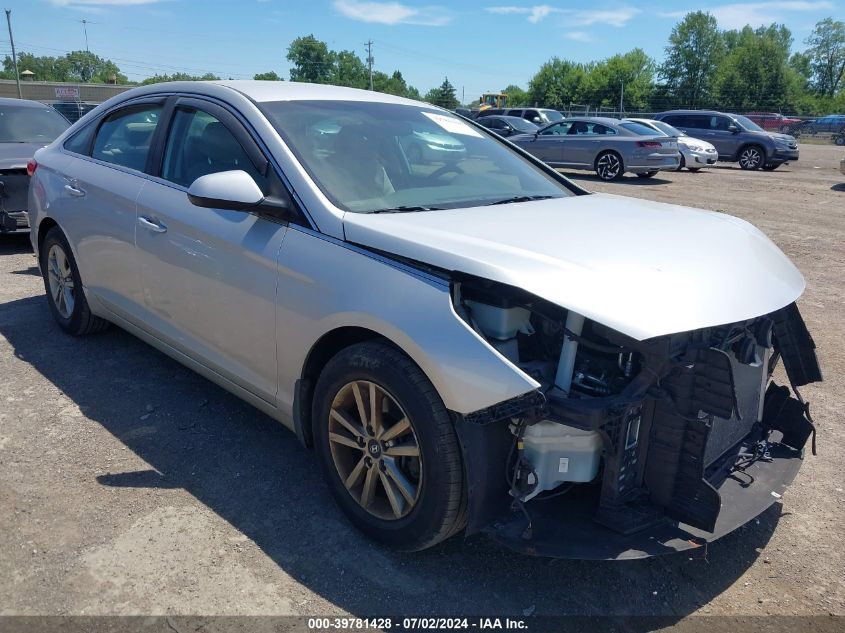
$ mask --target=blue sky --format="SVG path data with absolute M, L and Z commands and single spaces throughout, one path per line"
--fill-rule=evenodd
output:
M 723 29 L 780 22 L 791 28 L 799 50 L 815 22 L 827 16 L 843 18 L 843 0 L 787 0 L 727 2 L 716 0 L 616 0 L 528 2 L 505 0 L 442 2 L 423 0 L 369 1 L 351 0 L 242 0 L 234 3 L 217 0 L 30 0 L 10 3 L 17 49 L 44 55 L 59 55 L 85 46 L 81 20 L 87 20 L 90 49 L 101 56 L 113 59 L 132 80 L 158 73 L 181 71 L 199 74 L 209 71 L 224 77 L 251 78 L 254 73 L 273 69 L 287 79 L 286 47 L 295 36 L 312 33 L 335 49 L 353 49 L 365 58 L 364 43 L 372 38 L 376 69 L 388 72 L 399 68 L 409 82 L 424 92 L 448 76 L 459 92 L 464 88 L 467 100 L 487 90 L 497 90 L 512 82 L 524 86 L 541 64 L 553 56 L 582 61 L 601 58 L 639 46 L 659 60 L 672 27 L 685 12 L 702 8 L 714 13 Z M 0 54 L 9 54 L 9 43 L 3 28 Z

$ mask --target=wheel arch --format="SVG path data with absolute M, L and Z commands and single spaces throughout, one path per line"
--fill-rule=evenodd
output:
M 51 217 L 47 216 L 41 220 L 37 228 L 37 245 L 38 251 L 36 254 L 38 261 L 39 270 L 41 266 L 41 247 L 46 236 L 50 229 L 57 226 L 61 230 L 58 223 Z
M 317 380 L 325 367 L 334 356 L 347 347 L 366 341 L 379 341 L 397 349 L 414 362 L 427 377 L 431 379 L 410 354 L 394 341 L 383 334 L 369 328 L 358 326 L 340 326 L 327 332 L 313 344 L 304 361 L 300 377 L 295 388 L 293 412 L 294 429 L 300 441 L 308 448 L 313 448 L 313 432 L 311 412 L 313 404 L 314 388 Z
M 743 151 L 750 147 L 756 147 L 762 150 L 763 154 L 763 161 L 765 162 L 773 152 L 763 143 L 755 140 L 751 140 L 743 143 L 738 149 L 736 153 L 736 160 L 738 161 L 741 156 Z

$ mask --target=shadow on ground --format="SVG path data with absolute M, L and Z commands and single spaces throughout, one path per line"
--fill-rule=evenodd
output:
M 688 553 L 630 562 L 594 562 L 551 560 L 519 556 L 496 546 L 483 537 L 458 538 L 419 554 L 394 553 L 372 545 L 350 527 L 331 500 L 314 457 L 300 446 L 293 433 L 207 381 L 117 328 L 91 337 L 73 338 L 63 335 L 52 322 L 44 297 L 30 297 L 0 305 L 0 334 L 10 342 L 17 357 L 25 360 L 74 401 L 87 418 L 94 420 L 147 463 L 152 469 L 96 476 L 92 471 L 88 485 L 137 488 L 182 488 L 248 537 L 290 577 L 339 607 L 359 616 L 387 613 L 419 615 L 445 614 L 522 615 L 578 614 L 587 616 L 637 614 L 681 618 L 706 604 L 740 578 L 769 540 L 781 516 L 779 503 L 754 522 L 692 556 Z M 138 420 L 148 404 L 154 409 L 143 422 Z M 646 629 L 633 623 L 626 630 Z

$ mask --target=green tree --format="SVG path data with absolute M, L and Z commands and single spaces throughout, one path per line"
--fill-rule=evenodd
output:
M 273 81 L 284 81 L 275 71 L 268 71 L 270 72 L 259 73 L 255 74 L 253 78 L 254 80 Z
M 325 43 L 317 39 L 312 35 L 297 37 L 289 46 L 286 59 L 294 65 L 290 70 L 290 80 L 314 83 L 329 83 L 334 70 L 334 56 Z
M 221 78 L 211 73 L 209 73 L 199 76 L 192 75 L 185 73 L 178 72 L 171 75 L 166 74 L 158 75 L 158 74 L 145 79 L 141 83 L 141 85 L 178 81 L 209 81 L 218 80 Z
M 449 81 L 447 76 L 440 86 L 432 89 L 425 95 L 424 100 L 438 106 L 451 110 L 459 106 L 459 102 L 456 96 L 456 91 L 453 85 Z
M 543 64 L 540 69 L 529 82 L 528 89 L 529 103 L 548 108 L 563 109 L 573 102 L 577 103 L 583 98 L 587 72 L 584 65 L 555 57 Z
M 114 62 L 85 51 L 74 51 L 60 57 L 38 56 L 24 52 L 18 53 L 18 63 L 19 71 L 30 70 L 35 74 L 35 79 L 41 81 L 80 82 L 107 83 L 113 79 L 118 83 L 124 84 L 128 83 L 128 79 Z M 3 63 L 4 69 L 0 76 L 6 79 L 14 79 L 14 66 L 11 56 L 6 56 Z
M 626 53 L 614 55 L 606 60 L 585 66 L 586 75 L 583 90 L 583 99 L 590 104 L 614 108 L 618 108 L 621 100 L 625 109 L 641 110 L 647 109 L 654 87 L 655 63 L 642 49 L 636 48 Z
M 729 31 L 725 33 L 726 54 L 716 72 L 713 84 L 719 107 L 731 110 L 754 109 L 783 110 L 788 104 L 790 88 L 794 83 L 795 75 L 789 64 L 789 54 L 793 36 L 786 27 L 773 24 L 768 27 L 761 27 L 756 30 L 749 26 L 737 31 Z
M 724 39 L 719 31 L 716 19 L 708 13 L 697 11 L 688 14 L 674 27 L 670 35 L 669 44 L 665 49 L 666 57 L 664 62 L 660 67 L 659 72 L 665 83 L 669 95 L 676 100 L 676 104 L 697 108 L 711 100 L 712 88 L 716 73 L 725 53 L 725 44 Z
M 827 18 L 816 24 L 806 43 L 810 48 L 805 52 L 809 58 L 813 76 L 813 84 L 818 94 L 828 97 L 833 97 L 842 85 L 845 74 L 845 23 Z
M 513 84 L 500 91 L 507 95 L 507 103 L 509 107 L 527 106 L 531 104 L 528 93 L 519 87 Z
M 369 77 L 368 70 L 361 59 L 352 51 L 345 50 L 337 52 L 329 51 L 329 58 L 332 62 L 329 75 L 326 82 L 335 85 L 359 88 L 367 88 L 369 84 Z

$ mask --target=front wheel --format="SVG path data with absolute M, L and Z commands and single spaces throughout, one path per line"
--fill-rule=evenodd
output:
M 773 171 L 777 169 L 783 163 L 770 163 L 765 165 L 764 164 L 763 170 L 766 171 Z
M 67 333 L 76 336 L 98 332 L 109 326 L 108 322 L 92 314 L 84 294 L 78 267 L 66 237 L 58 227 L 54 226 L 47 233 L 39 248 L 41 269 L 50 310 L 59 326 Z
M 655 171 L 648 171 L 650 172 L 640 173 L 636 173 L 637 177 L 644 179 L 652 178 L 654 176 L 659 172 Z
M 342 350 L 326 365 L 315 387 L 312 416 L 316 449 L 331 491 L 339 506 L 355 526 L 372 539 L 394 548 L 414 551 L 432 546 L 462 529 L 465 523 L 463 466 L 459 447 L 452 422 L 444 405 L 433 386 L 416 364 L 394 347 L 381 342 L 365 342 Z
M 606 151 L 599 155 L 596 160 L 595 167 L 597 175 L 604 181 L 612 181 L 620 179 L 624 172 L 623 163 L 621 158 L 616 152 Z
M 752 145 L 746 147 L 741 150 L 739 158 L 739 164 L 742 169 L 747 170 L 755 170 L 759 169 L 763 166 L 765 159 L 765 155 L 763 150 L 760 146 Z
M 845 146 L 845 132 L 843 132 L 843 134 L 835 138 L 834 141 L 837 146 Z

